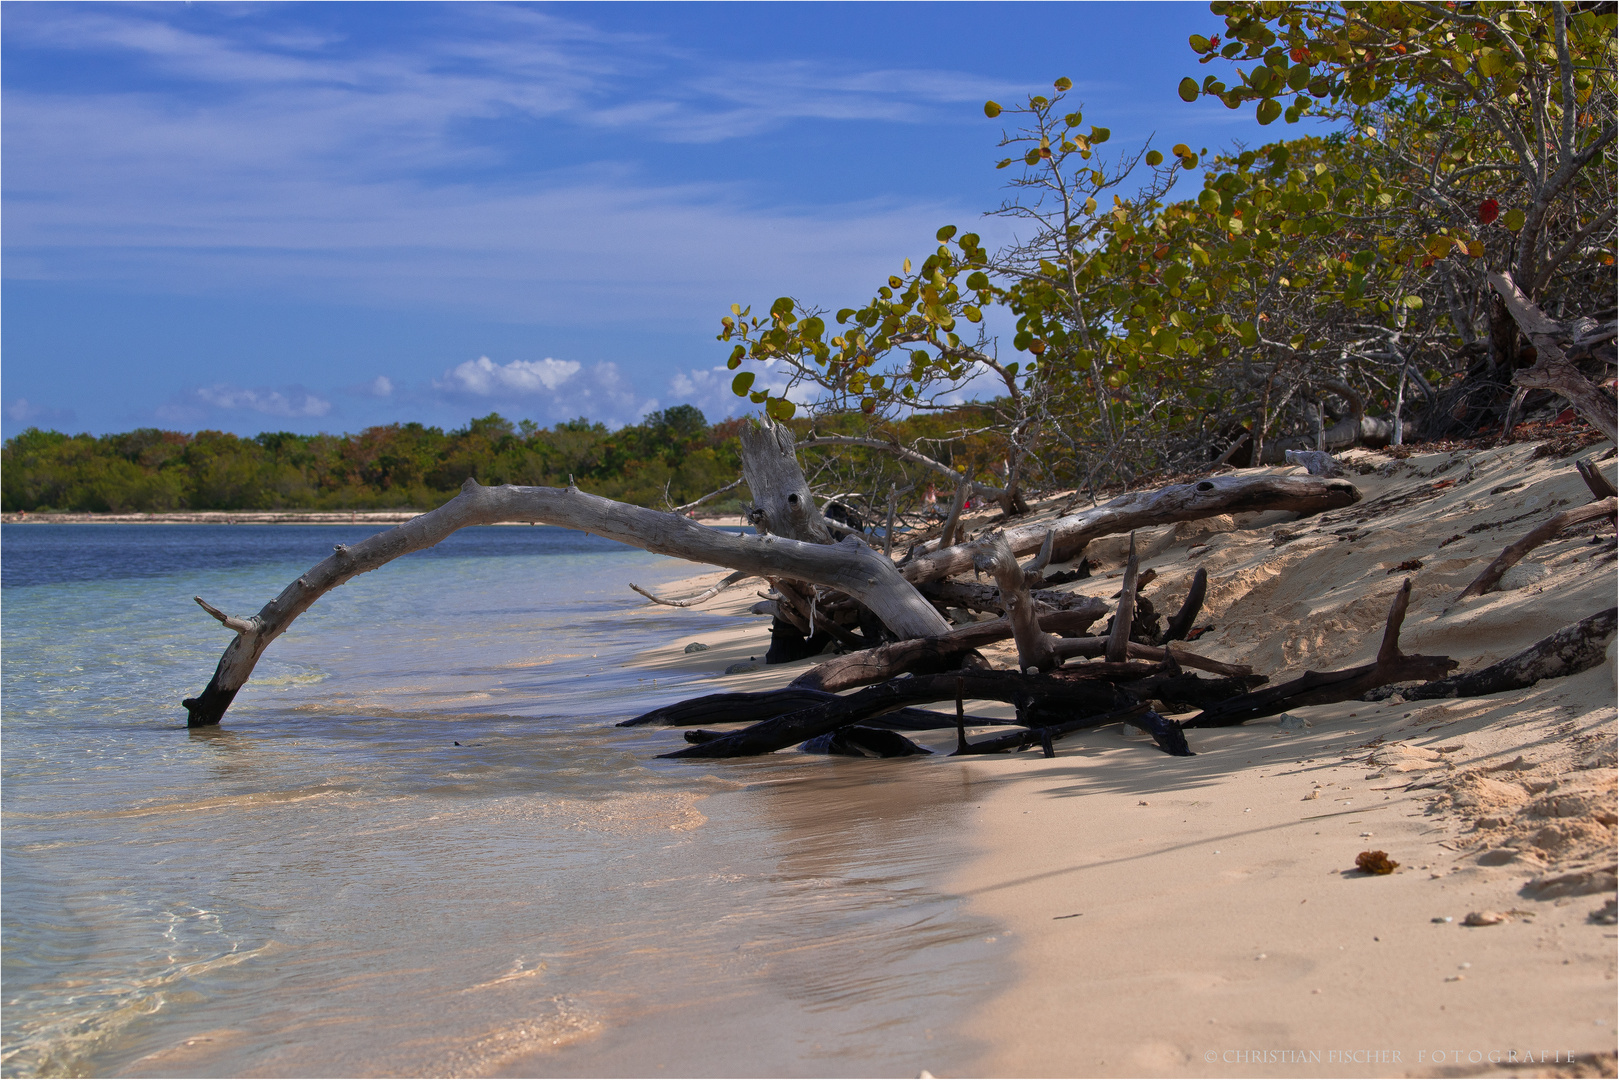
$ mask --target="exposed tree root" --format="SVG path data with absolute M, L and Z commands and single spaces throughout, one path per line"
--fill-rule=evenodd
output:
M 1576 674 L 1604 662 L 1606 641 L 1615 633 L 1619 609 L 1611 608 L 1567 626 L 1516 654 L 1480 670 L 1399 690 L 1406 700 L 1480 696 L 1526 688 L 1543 679 Z
M 1591 520 L 1614 517 L 1619 510 L 1619 499 L 1610 496 L 1600 501 L 1573 508 L 1559 513 L 1504 549 L 1457 597 L 1455 603 L 1473 596 L 1485 594 L 1496 587 L 1504 573 L 1536 547 L 1553 539 L 1567 528 Z

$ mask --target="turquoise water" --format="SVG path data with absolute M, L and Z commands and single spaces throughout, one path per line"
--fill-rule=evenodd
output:
M 6 526 L 3 535 L 3 1001 L 0 1070 L 5 1075 L 397 1075 L 896 1074 L 965 1070 L 976 1049 L 955 1033 L 958 1017 L 1003 976 L 1005 943 L 939 884 L 963 854 L 965 774 L 944 762 L 836 760 L 791 753 L 724 765 L 657 761 L 679 733 L 612 727 L 625 716 L 710 689 L 697 673 L 651 681 L 627 665 L 634 653 L 667 639 L 735 626 L 725 617 L 651 606 L 625 588 L 689 576 L 693 566 L 551 527 L 470 529 L 329 594 L 274 644 L 220 728 L 186 731 L 179 699 L 200 690 L 229 637 L 190 597 L 245 615 L 364 526 Z

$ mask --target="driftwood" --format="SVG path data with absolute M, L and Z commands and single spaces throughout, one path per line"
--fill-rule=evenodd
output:
M 630 589 L 660 605 L 682 608 L 692 607 L 707 601 L 727 589 L 753 576 L 738 571 L 729 575 L 713 586 L 691 597 L 679 600 L 661 598 L 632 582 L 628 583 Z
M 1592 459 L 1584 458 L 1576 462 L 1576 469 L 1596 499 L 1619 497 L 1619 489 L 1616 489 L 1613 483 L 1609 482 Z
M 1601 518 L 1612 518 L 1619 510 L 1619 499 L 1610 496 L 1600 501 L 1573 508 L 1559 513 L 1504 549 L 1457 597 L 1455 602 L 1486 593 L 1494 589 L 1505 572 L 1536 547 L 1553 539 L 1568 527 Z
M 1007 619 L 1011 626 L 1019 657 L 1019 669 L 1031 675 L 1054 668 L 1059 662 L 1052 650 L 1050 639 L 1041 629 L 1025 575 L 1001 533 L 997 533 L 992 537 L 978 543 L 974 559 L 974 571 L 987 571 L 995 578 Z
M 1522 331 L 1535 345 L 1537 353 L 1534 365 L 1514 373 L 1512 380 L 1517 387 L 1547 389 L 1567 399 L 1579 414 L 1611 440 L 1619 439 L 1619 410 L 1613 396 L 1589 380 L 1565 355 L 1559 343 L 1566 333 L 1563 326 L 1550 318 L 1521 291 L 1509 273 L 1487 272 L 1486 277 Z
M 717 758 L 769 754 L 847 725 L 861 723 L 903 706 L 964 698 L 1007 701 L 1018 707 L 1019 722 L 1031 727 L 1061 722 L 1073 716 L 1098 716 L 1131 707 L 1137 703 L 1107 679 L 1077 677 L 1062 671 L 1033 676 L 1017 672 L 965 671 L 896 679 L 762 722 L 744 729 L 661 756 L 668 758 Z
M 1004 607 L 998 588 L 981 584 L 950 581 L 927 581 L 917 586 L 922 595 L 940 605 L 964 608 L 968 610 L 1004 614 Z M 1081 594 L 1042 589 L 1031 589 L 1030 594 L 1037 610 L 1084 612 L 1091 615 L 1092 621 L 1104 617 L 1112 609 L 1105 601 Z
M 1134 532 L 1130 536 L 1129 553 L 1122 581 L 1118 605 L 1103 656 L 1109 662 L 1116 663 L 1126 661 L 1137 600 L 1139 564 L 1135 543 Z
M 1615 633 L 1619 609 L 1611 608 L 1563 628 L 1514 655 L 1480 670 L 1399 690 L 1406 700 L 1480 696 L 1531 687 L 1541 679 L 1574 675 L 1604 662 L 1606 641 Z
M 789 686 L 770 691 L 720 693 L 674 703 L 621 722 L 616 726 L 687 726 L 699 723 L 756 723 L 836 699 L 836 694 L 807 687 Z M 866 725 L 911 731 L 935 730 L 957 726 L 957 716 L 914 708 L 902 708 L 865 721 Z M 965 721 L 975 726 L 989 726 L 1013 723 L 1003 719 L 968 716 Z
M 1114 713 L 1072 719 L 1030 728 L 1026 731 L 994 736 L 977 743 L 959 745 L 953 756 L 1017 751 L 1037 745 L 1041 746 L 1046 757 L 1055 757 L 1053 742 L 1075 731 L 1121 721 L 1137 727 L 1152 736 L 1162 750 L 1173 756 L 1193 756 L 1178 725 L 1144 706 L 1138 705 Z
M 1207 571 L 1200 566 L 1196 571 L 1188 595 L 1179 611 L 1170 621 L 1159 640 L 1161 644 L 1185 639 L 1190 632 L 1206 598 L 1207 592 Z
M 824 691 L 839 691 L 878 682 L 905 674 L 932 674 L 960 667 L 976 655 L 974 650 L 1013 636 L 1012 623 L 1004 618 L 960 626 L 940 637 L 911 639 L 843 655 L 824 662 L 798 676 L 791 686 Z M 1057 611 L 1040 614 L 1038 624 L 1041 631 L 1048 633 L 1085 630 L 1096 617 L 1083 611 Z
M 1348 506 L 1360 501 L 1360 492 L 1347 480 L 1301 476 L 1227 476 L 1210 477 L 1149 492 L 1128 493 L 1103 505 L 1059 518 L 1053 523 L 1023 525 L 1005 530 L 1005 539 L 1015 555 L 1032 554 L 1043 545 L 1048 530 L 1054 533 L 1054 561 L 1062 562 L 1093 539 L 1102 536 L 1222 514 L 1267 510 L 1285 510 L 1307 515 Z M 900 569 L 906 579 L 915 582 L 933 581 L 972 570 L 973 553 L 968 547 L 958 546 L 921 554 Z
M 1384 636 L 1376 661 L 1372 664 L 1328 672 L 1307 671 L 1299 679 L 1233 698 L 1207 709 L 1183 723 L 1185 728 L 1233 726 L 1248 720 L 1274 715 L 1290 709 L 1354 699 L 1377 687 L 1393 683 L 1441 678 L 1458 664 L 1447 657 L 1402 654 L 1399 648 L 1398 637 L 1410 601 L 1411 583 L 1407 578 L 1394 598 L 1387 618 Z
M 1166 661 L 1166 650 L 1168 660 L 1176 664 L 1225 676 L 1244 676 L 1252 674 L 1252 668 L 1247 665 L 1230 664 L 1201 656 L 1173 643 L 1156 646 L 1130 640 L 1127 644 L 1127 659 Z M 1104 657 L 1112 637 L 1078 637 L 1053 641 L 1053 649 L 1061 659 Z
M 321 596 L 358 575 L 377 568 L 405 554 L 431 547 L 462 527 L 507 522 L 543 522 L 593 533 L 656 553 L 733 568 L 760 577 L 786 577 L 834 588 L 859 600 L 899 637 L 929 637 L 948 633 L 948 623 L 895 569 L 891 561 L 852 537 L 837 544 L 812 544 L 772 535 L 743 536 L 703 526 L 686 517 L 627 505 L 569 488 L 483 486 L 469 478 L 459 495 L 435 510 L 351 546 L 339 545 L 333 554 L 302 575 L 252 617 L 235 617 L 197 600 L 210 614 L 236 633 L 203 693 L 184 701 L 192 727 L 218 723 L 267 647 Z

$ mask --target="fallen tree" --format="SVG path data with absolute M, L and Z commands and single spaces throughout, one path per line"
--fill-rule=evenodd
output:
M 751 517 L 759 534 L 748 537 L 704 526 L 684 516 L 635 507 L 568 488 L 484 486 L 469 478 L 458 496 L 437 509 L 353 545 L 341 545 L 251 616 L 232 615 L 196 597 L 197 603 L 235 634 L 203 692 L 183 701 L 191 727 L 217 725 L 271 643 L 325 593 L 400 556 L 433 546 L 463 527 L 511 522 L 557 525 L 599 535 L 647 550 L 768 579 L 785 597 L 801 586 L 830 590 L 826 607 L 832 617 L 860 622 L 865 640 L 885 634 L 896 641 L 949 635 L 950 624 L 912 582 L 942 578 L 954 567 L 969 568 L 982 551 L 972 545 L 958 545 L 910 562 L 902 573 L 891 559 L 850 535 L 835 544 L 804 482 L 787 429 L 766 422 L 753 429 L 743 448 L 756 506 Z M 1118 499 L 1098 509 L 1064 518 L 1054 526 L 1008 531 L 1007 546 L 1033 552 L 1045 543 L 1083 542 L 1119 528 L 1184 520 L 1237 510 L 1284 509 L 1308 512 L 1352 504 L 1360 495 L 1348 482 L 1307 477 L 1221 477 Z M 775 630 L 798 635 L 800 629 L 778 619 Z M 812 594 L 808 611 L 821 611 Z

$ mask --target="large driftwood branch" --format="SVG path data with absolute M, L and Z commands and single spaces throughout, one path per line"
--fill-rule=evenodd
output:
M 760 577 L 788 577 L 834 588 L 860 600 L 899 637 L 929 637 L 949 633 L 949 624 L 895 569 L 891 562 L 853 537 L 835 545 L 806 543 L 777 536 L 743 536 L 707 527 L 681 515 L 648 510 L 570 489 L 507 486 L 485 487 L 469 479 L 458 496 L 437 509 L 351 546 L 343 546 L 292 583 L 252 617 L 230 626 L 237 635 L 226 649 L 209 684 L 198 697 L 185 699 L 190 727 L 217 724 L 249 677 L 266 648 L 327 591 L 408 553 L 433 546 L 462 527 L 510 522 L 539 522 L 573 528 L 617 540 L 654 553 L 723 566 Z
M 1031 676 L 1013 672 L 963 671 L 893 680 L 792 713 L 761 722 L 744 729 L 661 756 L 668 758 L 717 758 L 751 756 L 772 753 L 846 725 L 858 723 L 908 705 L 965 698 L 1011 702 L 1019 709 L 1020 722 L 1037 724 L 1048 716 L 1054 723 L 1073 715 L 1096 716 L 1132 706 L 1130 697 L 1107 680 L 1074 678 L 1059 673 Z
M 1518 287 L 1509 273 L 1488 272 L 1487 278 L 1512 315 L 1514 320 L 1536 347 L 1537 357 L 1534 366 L 1515 372 L 1512 382 L 1519 387 L 1548 389 L 1567 399 L 1581 416 L 1612 440 L 1619 439 L 1619 409 L 1613 396 L 1592 382 L 1567 359 L 1558 342 L 1565 329 L 1546 315 Z
M 977 649 L 1013 636 L 1012 622 L 1005 617 L 955 628 L 949 634 L 931 638 L 915 638 L 846 654 L 829 660 L 801 674 L 790 684 L 796 687 L 826 691 L 839 691 L 867 685 L 904 674 L 932 674 L 960 667 Z M 1082 631 L 1095 621 L 1095 616 L 1086 611 L 1072 610 L 1042 613 L 1038 618 L 1039 630 L 1046 633 Z M 1144 659 L 1158 659 L 1161 653 L 1154 651 Z
M 687 726 L 700 723 L 754 723 L 794 712 L 835 699 L 836 694 L 807 687 L 790 686 L 770 691 L 720 693 L 686 700 L 656 709 L 619 723 L 618 727 L 655 726 Z M 957 716 L 915 708 L 903 708 L 863 721 L 867 726 L 884 727 L 900 730 L 937 730 L 957 726 Z M 1012 725 L 1016 721 L 968 715 L 963 721 L 974 726 Z
M 978 543 L 974 558 L 974 570 L 989 572 L 995 579 L 1000 592 L 1005 615 L 1011 626 L 1019 657 L 1019 669 L 1030 674 L 1047 671 L 1057 666 L 1058 661 L 1051 647 L 1050 638 L 1041 630 L 1034 602 L 1030 595 L 1025 573 L 1000 532 Z
M 1006 541 L 1017 556 L 1033 553 L 1041 547 L 1048 529 L 1055 531 L 1055 559 L 1059 561 L 1097 537 L 1159 525 L 1247 511 L 1286 510 L 1308 515 L 1352 505 L 1361 499 L 1359 491 L 1347 480 L 1305 476 L 1227 475 L 1167 487 L 1154 491 L 1125 494 L 1103 505 L 1060 518 L 1056 522 L 1022 525 L 1005 530 Z M 969 545 L 959 545 L 919 556 L 900 570 L 912 582 L 932 581 L 971 570 L 973 553 Z
M 1447 657 L 1401 654 L 1398 639 L 1411 596 L 1411 581 L 1406 579 L 1392 602 L 1378 656 L 1374 663 L 1330 672 L 1307 671 L 1299 678 L 1283 684 L 1233 698 L 1207 709 L 1182 724 L 1188 728 L 1238 725 L 1247 720 L 1274 715 L 1290 709 L 1354 699 L 1374 688 L 1391 683 L 1441 678 L 1458 664 Z
M 1486 593 L 1493 589 L 1507 570 L 1535 548 L 1551 540 L 1567 528 L 1591 520 L 1614 517 L 1619 510 L 1619 499 L 1609 498 L 1570 509 L 1559 513 L 1504 549 L 1457 597 L 1455 602 Z
M 1167 650 L 1170 658 L 1179 665 L 1227 676 L 1244 676 L 1252 674 L 1251 666 L 1225 663 L 1193 653 L 1176 643 L 1155 646 L 1130 640 L 1127 644 L 1126 659 L 1151 660 L 1164 660 Z M 1067 638 L 1054 641 L 1052 647 L 1061 659 L 1104 657 L 1112 640 L 1110 636 Z
M 1612 608 L 1567 626 L 1514 655 L 1478 671 L 1403 689 L 1401 693 L 1408 700 L 1480 696 L 1530 687 L 1542 679 L 1576 674 L 1604 662 L 1606 641 L 1615 633 L 1619 609 Z
M 759 531 L 816 544 L 832 544 L 832 536 L 812 496 L 796 457 L 794 440 L 790 430 L 767 419 L 744 425 L 740 433 L 743 473 L 755 505 L 754 524 Z
M 1185 639 L 1190 632 L 1206 598 L 1207 592 L 1207 571 L 1200 566 L 1196 571 L 1188 595 L 1179 611 L 1169 622 L 1159 642 L 1164 643 Z

